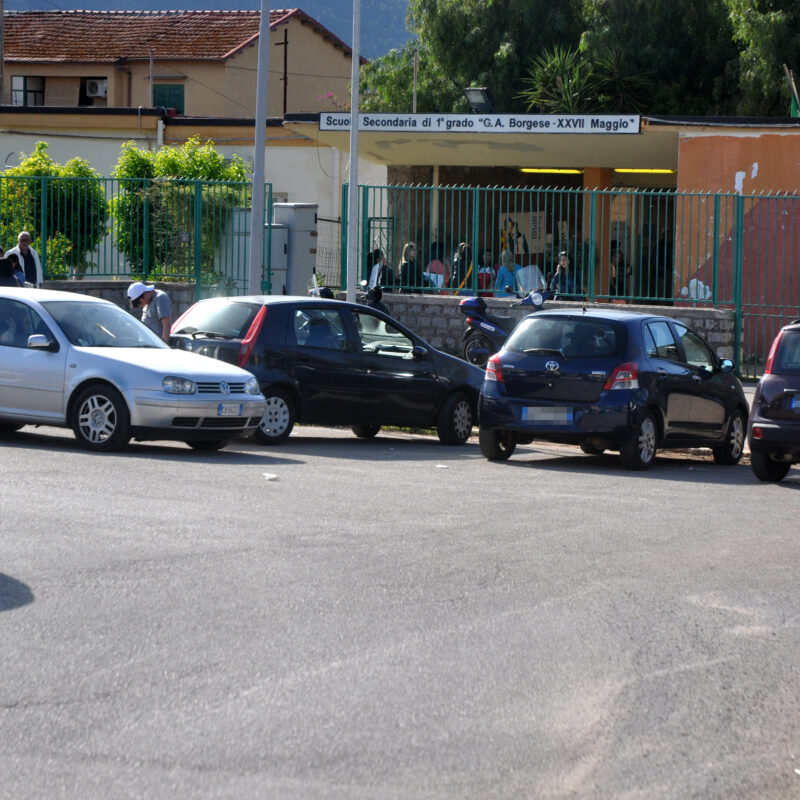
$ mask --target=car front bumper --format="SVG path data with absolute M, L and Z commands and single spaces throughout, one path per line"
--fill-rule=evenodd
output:
M 196 441 L 206 439 L 230 439 L 253 433 L 262 418 L 265 408 L 265 401 L 262 395 L 169 395 L 163 392 L 138 390 L 131 393 L 126 399 L 131 410 L 131 428 L 133 436 L 138 439 L 173 439 L 187 441 Z

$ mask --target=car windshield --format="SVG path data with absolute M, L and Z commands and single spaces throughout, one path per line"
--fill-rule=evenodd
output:
M 781 337 L 773 368 L 775 374 L 790 376 L 800 376 L 800 331 L 795 330 L 793 331 L 786 330 Z
M 112 304 L 76 300 L 74 301 L 46 301 L 41 304 L 51 314 L 71 343 L 76 346 L 126 348 L 167 348 L 168 346 L 152 331 L 126 311 Z
M 184 316 L 180 319 L 179 324 L 171 333 L 176 334 L 200 335 L 224 338 L 243 338 L 246 334 L 261 305 L 253 303 L 222 301 L 212 300 L 199 302 L 192 306 Z
M 514 331 L 505 346 L 506 350 L 535 355 L 557 354 L 565 358 L 598 358 L 622 355 L 625 346 L 623 326 L 613 321 L 587 317 L 549 317 L 540 315 L 524 319 Z

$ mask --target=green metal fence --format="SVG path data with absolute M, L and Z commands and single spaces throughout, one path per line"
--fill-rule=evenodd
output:
M 705 306 L 736 310 L 735 359 L 742 374 L 751 377 L 761 373 L 771 342 L 781 325 L 800 315 L 800 197 L 793 195 L 742 195 L 645 190 L 588 190 L 407 186 L 360 186 L 358 207 L 359 275 L 366 278 L 366 254 L 378 247 L 385 253 L 395 290 L 452 294 L 504 295 L 508 272 L 497 278 L 503 264 L 512 270 L 535 263 L 549 280 L 553 277 L 561 250 L 568 254 L 576 298 L 605 302 Z M 415 242 L 418 266 L 410 281 L 400 277 L 400 264 L 405 243 Z M 347 218 L 343 219 L 343 248 L 347 238 Z M 341 208 L 348 208 L 346 186 Z M 345 269 L 340 280 L 346 286 Z
M 7 249 L 15 243 L 20 230 L 30 231 L 34 247 L 39 253 L 46 278 L 142 278 L 148 280 L 195 282 L 198 296 L 216 293 L 237 294 L 247 290 L 251 183 L 164 179 L 136 179 L 0 176 L 0 244 Z M 269 184 L 265 185 L 265 223 L 271 222 L 272 190 Z M 265 240 L 264 261 L 267 282 L 270 274 L 269 252 Z

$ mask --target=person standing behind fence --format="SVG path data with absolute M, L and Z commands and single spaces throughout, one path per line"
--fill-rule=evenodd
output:
M 19 288 L 18 282 L 13 274 L 12 262 L 7 258 L 0 258 L 0 287 Z
M 460 294 L 472 294 L 471 285 L 473 268 L 471 248 L 467 243 L 463 242 L 459 244 L 453 259 L 453 270 L 451 274 L 450 287 L 456 290 Z
M 520 265 L 514 262 L 514 255 L 510 250 L 506 249 L 502 251 L 500 259 L 500 265 L 495 283 L 495 294 L 502 296 L 514 295 L 516 289 L 516 272 L 521 268 Z M 507 287 L 511 287 L 509 292 Z
M 18 236 L 18 245 L 8 250 L 5 256 L 15 254 L 19 257 L 20 265 L 24 273 L 25 281 L 35 287 L 41 287 L 43 283 L 43 273 L 39 255 L 35 249 L 31 247 L 32 238 L 29 232 L 22 230 Z
M 24 288 L 25 284 L 25 276 L 20 265 L 19 257 L 16 253 L 11 253 L 6 257 L 11 261 L 13 274 L 19 286 Z
M 438 242 L 433 242 L 430 247 L 430 259 L 423 276 L 429 281 L 431 285 L 439 289 L 443 289 L 448 284 L 450 276 L 450 272 L 443 259 L 444 246 Z
M 142 282 L 138 281 L 133 283 L 128 287 L 127 294 L 130 299 L 131 304 L 134 308 L 143 307 L 141 321 L 166 342 L 169 342 L 172 321 L 171 316 L 171 301 L 166 293 Z
M 416 246 L 414 242 L 407 242 L 403 248 L 402 257 L 399 269 L 399 279 L 402 292 L 407 293 L 416 292 L 420 292 L 426 284 L 421 268 L 416 258 Z

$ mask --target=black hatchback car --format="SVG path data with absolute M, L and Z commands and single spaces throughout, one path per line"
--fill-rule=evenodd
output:
M 800 320 L 796 320 L 789 325 L 782 328 L 773 342 L 764 372 L 757 386 L 754 397 L 748 429 L 748 441 L 751 453 L 751 467 L 756 477 L 761 481 L 774 482 L 782 480 L 788 473 L 792 463 L 800 463 Z
M 173 324 L 170 342 L 173 346 L 236 364 L 250 371 L 257 378 L 267 402 L 265 414 L 254 436 L 263 444 L 277 444 L 287 438 L 296 422 L 351 427 L 357 436 L 370 439 L 385 425 L 436 429 L 441 443 L 451 445 L 464 444 L 472 432 L 484 370 L 436 350 L 392 318 L 366 306 L 315 297 L 270 296 L 246 296 L 203 300 L 194 304 Z
M 489 460 L 507 460 L 519 443 L 541 440 L 579 445 L 585 453 L 598 454 L 606 450 L 619 450 L 626 469 L 649 469 L 659 448 L 711 447 L 716 462 L 735 465 L 742 455 L 748 412 L 747 400 L 728 360 L 720 361 L 700 337 L 676 319 L 611 309 L 605 310 L 539 312 L 520 321 L 500 352 L 489 359 L 479 404 L 480 447 Z

